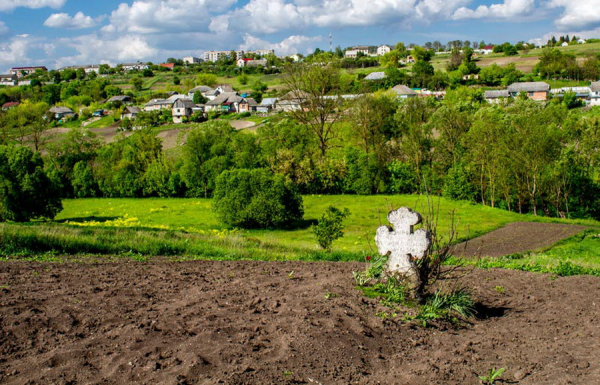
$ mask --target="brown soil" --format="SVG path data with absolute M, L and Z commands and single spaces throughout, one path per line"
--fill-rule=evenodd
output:
M 351 272 L 365 267 L 358 263 L 244 262 L 171 262 L 158 259 L 152 262 L 80 263 L 48 264 L 17 262 L 0 263 L 0 384 L 123 384 L 127 383 L 164 384 L 478 384 L 478 377 L 494 367 L 507 369 L 501 378 L 525 384 L 600 384 L 600 316 L 600 278 L 586 276 L 552 279 L 547 275 L 505 270 L 474 271 L 463 280 L 480 304 L 479 319 L 460 327 L 423 328 L 396 318 L 383 319 L 375 314 L 388 310 L 375 299 L 365 298 L 355 287 Z
M 464 243 L 457 245 L 455 251 L 455 255 L 468 256 L 484 256 L 497 257 L 517 253 L 521 253 L 532 251 L 551 246 L 557 242 L 577 234 L 589 227 L 583 226 L 562 224 L 519 222 L 511 223 L 506 226 Z

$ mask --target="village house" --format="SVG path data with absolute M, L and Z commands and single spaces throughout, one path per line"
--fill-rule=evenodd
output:
M 367 46 L 356 46 L 345 51 L 345 57 L 348 58 L 357 58 L 359 53 L 361 53 L 368 57 L 369 53 L 369 47 Z
M 397 95 L 399 99 L 405 99 L 418 96 L 417 95 L 417 93 L 413 90 L 405 85 L 397 85 L 392 88 L 392 89 Z
M 214 99 L 210 101 L 205 104 L 205 112 L 213 111 L 230 112 L 246 112 L 248 107 L 247 101 L 242 97 L 238 95 L 234 92 L 223 92 Z M 241 108 L 245 111 L 240 111 L 240 104 L 242 104 Z
M 141 71 L 149 68 L 149 65 L 146 63 L 139 62 L 137 63 L 124 63 L 120 64 L 124 71 L 127 71 L 125 72 L 136 70 Z
M 69 108 L 65 107 L 58 106 L 50 108 L 49 112 L 53 114 L 55 118 L 56 119 L 60 121 L 61 120 L 66 117 L 69 117 L 74 116 L 74 112 Z
M 137 116 L 141 111 L 140 107 L 134 106 L 126 106 L 123 110 L 121 114 L 121 120 L 126 119 L 134 120 L 138 117 Z
M 118 95 L 110 98 L 109 98 L 107 102 L 114 103 L 128 104 L 132 102 L 132 100 L 130 96 L 126 95 Z
M 504 89 L 506 90 L 488 90 L 484 91 L 484 99 L 488 102 L 493 104 L 495 103 L 499 103 L 502 99 L 506 99 L 510 97 L 508 90 Z
M 258 106 L 257 105 L 256 111 L 260 113 L 269 113 L 275 109 L 275 106 L 278 100 L 278 98 L 264 98 Z
M 186 95 L 175 94 L 177 95 L 173 95 L 166 99 L 153 99 L 146 103 L 143 110 L 147 112 L 165 109 L 172 109 L 173 105 L 178 99 L 183 99 L 192 100 Z
M 210 100 L 214 100 L 220 93 L 221 92 L 217 90 L 207 86 L 198 86 L 188 91 L 188 96 L 192 99 L 193 99 L 196 92 L 200 92 L 204 97 L 210 101 Z
M 297 62 L 301 61 L 301 56 L 298 54 L 293 54 L 288 56 L 293 62 Z
M 20 105 L 20 103 L 18 102 L 7 102 L 3 104 L 1 108 L 3 111 L 10 110 L 8 109 L 14 108 Z
M 195 105 L 192 100 L 185 98 L 181 98 L 176 100 L 173 104 L 172 109 L 172 115 L 174 123 L 183 123 L 184 118 L 188 118 L 193 115 L 194 111 Z
M 592 82 L 590 86 L 590 98 L 589 105 L 592 106 L 596 106 L 600 105 L 600 82 Z
M 266 67 L 267 65 L 267 60 L 265 59 L 258 60 L 248 59 L 239 59 L 237 62 L 237 66 L 240 67 Z
M 382 56 L 386 54 L 387 53 L 391 52 L 392 49 L 391 46 L 387 45 L 382 45 L 377 48 L 377 54 L 378 56 Z
M 19 78 L 24 77 L 33 73 L 37 70 L 44 72 L 48 72 L 48 69 L 44 66 L 35 66 L 31 67 L 14 67 L 9 70 L 10 75 L 15 75 Z
M 521 82 L 509 85 L 507 89 L 511 97 L 515 97 L 524 92 L 530 100 L 544 101 L 547 100 L 550 91 L 550 87 L 547 83 L 543 82 Z
M 295 91 L 291 91 L 279 99 L 278 100 L 274 108 L 278 111 L 284 111 L 284 112 L 297 110 L 302 109 L 302 107 L 310 97 L 305 91 L 297 90 Z
M 11 87 L 17 85 L 18 81 L 17 75 L 13 74 L 4 74 L 0 75 L 0 85 L 4 86 L 8 86 Z
M 59 72 L 63 72 L 64 70 L 69 69 L 77 71 L 79 69 L 83 69 L 87 75 L 93 72 L 97 74 L 99 74 L 100 69 L 100 65 L 82 65 L 80 66 L 68 66 L 58 69 Z
M 576 98 L 585 104 L 589 104 L 591 100 L 591 86 L 585 86 L 583 87 L 565 87 L 553 89 L 550 90 L 550 96 L 558 98 L 563 98 L 565 93 L 569 93 L 570 92 L 575 94 Z
M 169 68 L 167 69 L 173 70 L 175 67 L 175 63 L 163 63 L 159 64 L 160 67 Z
M 482 48 L 475 50 L 476 53 L 482 54 L 484 55 L 493 53 L 493 50 L 494 46 L 492 45 L 487 45 L 489 46 L 485 46 Z

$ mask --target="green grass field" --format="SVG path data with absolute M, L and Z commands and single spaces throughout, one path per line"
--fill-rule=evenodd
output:
M 77 199 L 64 201 L 64 210 L 57 216 L 56 221 L 81 223 L 128 218 L 136 226 L 203 233 L 201 232 L 230 229 L 220 222 L 213 211 L 211 199 Z M 311 223 L 317 220 L 329 205 L 348 208 L 351 214 L 346 221 L 345 236 L 333 245 L 338 249 L 355 252 L 372 251 L 374 231 L 377 227 L 387 223 L 386 215 L 390 208 L 404 206 L 411 207 L 425 215 L 427 211 L 427 202 L 425 196 L 411 195 L 372 196 L 340 195 L 336 196 L 322 195 L 304 196 L 305 222 Z M 469 203 L 435 198 L 433 204 L 439 207 L 439 228 L 442 233 L 447 233 L 450 228 L 451 215 L 454 210 L 459 239 L 469 239 L 488 232 L 514 221 L 540 221 L 576 223 L 594 225 L 599 223 L 591 221 L 567 221 L 528 215 L 521 215 L 507 211 Z M 280 243 L 299 248 L 315 248 L 317 244 L 309 227 L 292 230 L 244 230 L 241 234 L 266 241 Z
M 64 209 L 52 223 L 8 224 L 0 225 L 0 254 L 7 258 L 45 255 L 84 254 L 150 256 L 172 256 L 187 258 L 290 260 L 363 260 L 366 255 L 375 254 L 374 236 L 377 226 L 388 224 L 386 216 L 390 209 L 406 205 L 427 216 L 432 205 L 437 213 L 437 234 L 447 235 L 454 219 L 458 240 L 470 239 L 516 221 L 573 223 L 600 228 L 600 222 L 589 220 L 563 220 L 519 214 L 466 202 L 435 198 L 428 200 L 425 196 L 409 195 L 373 196 L 339 195 L 304 195 L 305 216 L 303 222 L 288 230 L 245 230 L 233 229 L 221 223 L 212 209 L 212 199 L 80 199 L 64 200 Z M 556 265 L 557 261 L 569 261 L 585 268 L 600 268 L 600 238 L 588 235 L 564 241 L 556 247 L 533 255 L 519 256 L 517 265 L 513 259 L 488 262 L 480 267 L 504 267 L 519 268 L 535 265 L 534 271 L 543 271 L 548 265 Z M 332 254 L 321 251 L 310 228 L 330 205 L 349 209 L 351 214 L 345 221 L 345 236 L 334 242 Z

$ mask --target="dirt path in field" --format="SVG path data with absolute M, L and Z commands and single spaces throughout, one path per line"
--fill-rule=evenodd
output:
M 0 384 L 128 384 L 480 384 L 477 375 L 487 374 L 492 367 L 507 369 L 501 378 L 523 384 L 600 384 L 600 278 L 586 276 L 551 279 L 548 275 L 504 270 L 475 271 L 463 280 L 479 303 L 480 319 L 460 327 L 423 328 L 398 317 L 384 319 L 377 313 L 392 312 L 376 299 L 367 299 L 355 287 L 351 271 L 365 268 L 360 263 L 241 262 L 172 262 L 157 260 L 153 262 L 80 263 L 46 264 L 21 262 L 0 262 Z
M 559 241 L 577 234 L 588 228 L 584 226 L 547 223 L 516 222 L 506 225 L 506 226 L 464 243 L 457 245 L 455 254 L 462 256 L 484 256 L 497 257 L 517 253 L 523 253 L 529 251 L 533 251 L 550 246 Z
M 237 130 L 248 129 L 253 127 L 257 124 L 255 122 L 243 120 L 232 120 L 234 121 L 229 121 L 229 123 L 233 128 Z

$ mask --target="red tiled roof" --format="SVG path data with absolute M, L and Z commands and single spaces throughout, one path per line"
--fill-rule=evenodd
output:
M 18 102 L 6 102 L 8 103 L 4 103 L 2 106 L 3 110 L 5 108 L 7 108 L 15 107 L 21 104 Z

